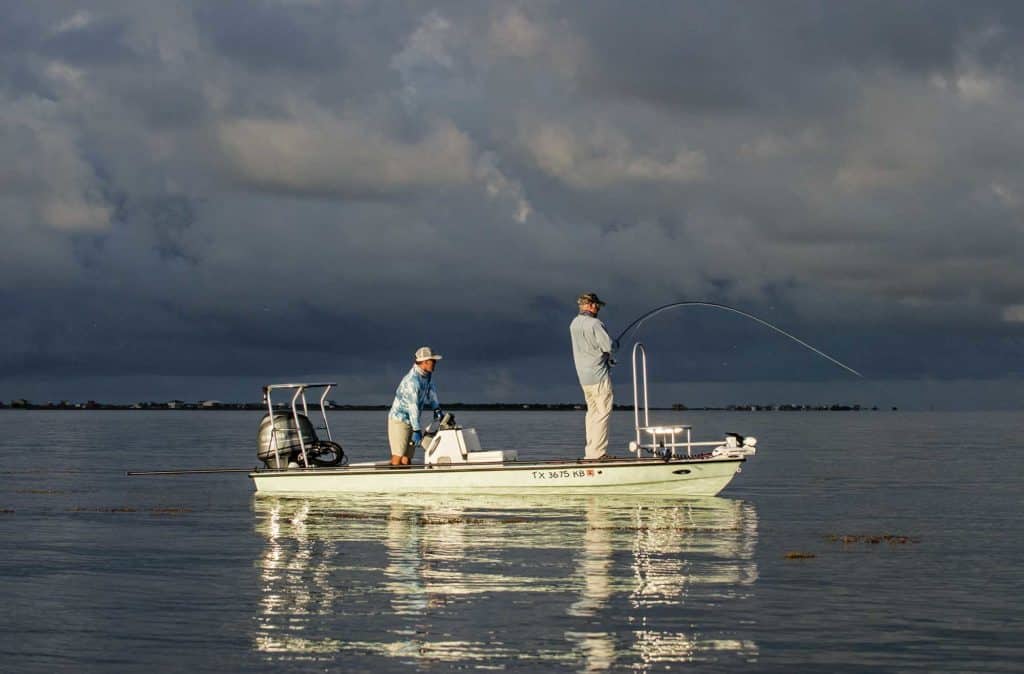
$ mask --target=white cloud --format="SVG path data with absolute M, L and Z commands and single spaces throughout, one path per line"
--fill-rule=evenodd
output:
M 77 91 L 81 90 L 85 80 L 83 71 L 68 64 L 60 61 L 52 61 L 45 67 L 45 73 L 48 78 L 58 86 L 63 87 L 72 91 Z
M 403 85 L 402 96 L 407 105 L 412 105 L 424 88 L 430 90 L 438 87 L 440 83 L 448 80 L 455 65 L 455 61 L 451 51 L 454 40 L 452 24 L 440 14 L 432 11 L 423 18 L 417 28 L 407 39 L 401 50 L 391 58 L 391 66 L 399 72 Z
M 543 48 L 546 42 L 545 37 L 545 32 L 542 26 L 531 21 L 517 8 L 512 7 L 493 21 L 490 28 L 490 40 L 496 49 L 507 54 L 522 57 L 532 57 Z
M 0 171 L 0 192 L 29 204 L 36 223 L 54 229 L 68 231 L 96 231 L 109 227 L 112 210 L 104 201 L 99 180 L 92 166 L 83 159 L 74 125 L 61 119 L 58 106 L 53 102 L 34 97 L 28 97 L 12 101 L 0 100 L 4 113 L 0 118 L 0 155 L 18 159 L 10 162 Z
M 946 92 L 952 92 L 963 101 L 967 103 L 993 103 L 999 100 L 1004 90 L 1005 85 L 1002 78 L 976 69 L 972 69 L 966 72 L 962 72 L 947 76 L 936 74 L 931 77 L 929 81 L 933 88 Z
M 495 154 L 488 152 L 482 155 L 477 163 L 476 175 L 483 183 L 487 194 L 491 199 L 504 200 L 512 205 L 515 220 L 521 224 L 526 222 L 532 213 L 533 208 L 525 196 L 521 185 L 516 181 L 511 180 L 497 167 Z
M 78 195 L 72 195 L 68 198 L 63 198 L 59 196 L 52 197 L 40 203 L 38 212 L 43 223 L 54 228 L 64 230 L 102 230 L 108 227 L 112 211 L 108 206 Z
M 1010 323 L 1024 323 L 1024 304 L 1018 304 L 1014 305 L 1010 305 L 1003 308 L 1002 315 L 1003 321 Z
M 992 194 L 1004 207 L 1013 209 L 1018 208 L 1021 204 L 1021 198 L 1013 188 L 1003 184 L 995 183 L 990 185 L 990 189 Z
M 516 7 L 510 7 L 492 20 L 486 32 L 487 50 L 491 61 L 497 61 L 507 58 L 529 60 L 544 72 L 553 72 L 567 79 L 573 78 L 578 72 L 586 57 L 586 46 L 566 22 L 552 23 L 533 20 Z
M 931 81 L 941 88 L 955 93 L 963 102 L 972 104 L 995 103 L 1001 99 L 1007 88 L 1005 79 L 998 71 L 984 65 L 983 59 L 978 56 L 990 48 L 1002 35 L 1002 29 L 994 25 L 989 25 L 983 29 L 971 31 L 958 47 L 957 62 L 953 73 L 945 76 L 934 76 Z
M 537 166 L 546 173 L 574 187 L 581 189 L 597 189 L 625 181 L 649 181 L 687 183 L 703 179 L 707 171 L 707 160 L 702 152 L 680 147 L 666 159 L 637 150 L 626 136 L 617 130 L 606 126 L 599 127 L 590 132 L 578 132 L 565 124 L 543 123 L 524 131 L 524 145 Z
M 401 51 L 392 58 L 392 66 L 404 74 L 417 67 L 430 66 L 439 66 L 443 68 L 451 68 L 454 62 L 448 47 L 451 40 L 452 24 L 446 18 L 436 12 L 431 12 L 423 18 L 415 31 L 410 35 Z
M 72 15 L 66 18 L 55 26 L 52 32 L 56 34 L 80 30 L 92 24 L 94 19 L 91 13 L 86 10 L 79 10 Z
M 472 178 L 472 141 L 450 121 L 438 121 L 424 137 L 409 141 L 390 137 L 382 130 L 363 120 L 336 116 L 308 105 L 295 110 L 289 119 L 243 119 L 224 122 L 217 128 L 217 137 L 230 169 L 240 181 L 260 187 L 301 194 L 374 197 L 402 193 L 421 188 L 450 186 L 466 183 Z
M 1001 84 L 998 79 L 979 73 L 971 73 L 957 77 L 957 90 L 964 99 L 973 102 L 993 102 L 997 99 L 1000 92 Z
M 912 81 L 883 77 L 864 88 L 860 106 L 851 112 L 851 128 L 854 132 L 846 141 L 845 156 L 841 157 L 834 179 L 835 186 L 849 194 L 887 188 L 905 189 L 921 184 L 934 175 L 943 167 L 941 127 L 947 110 L 935 96 L 929 95 L 927 87 Z
M 787 134 L 772 132 L 763 133 L 752 141 L 742 144 L 739 152 L 742 157 L 752 159 L 776 159 L 804 152 L 821 149 L 824 145 L 823 136 L 820 129 L 811 126 L 794 134 Z

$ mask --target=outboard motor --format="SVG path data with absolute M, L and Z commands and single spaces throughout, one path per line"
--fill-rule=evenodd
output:
M 313 426 L 307 416 L 298 413 L 298 429 L 295 423 L 295 416 L 286 412 L 275 412 L 273 428 L 271 423 L 269 414 L 265 414 L 260 423 L 258 434 L 258 446 L 257 455 L 268 469 L 282 469 L 298 467 L 326 467 L 342 465 L 348 462 L 340 443 L 318 439 Z M 305 444 L 305 457 L 303 457 L 302 444 Z M 308 458 L 308 466 L 304 460 Z
M 257 456 L 269 469 L 287 468 L 289 463 L 301 456 L 303 442 L 309 454 L 317 440 L 316 433 L 308 417 L 298 413 L 298 429 L 295 422 L 296 417 L 288 412 L 274 412 L 272 425 L 270 414 L 265 414 L 259 423 Z

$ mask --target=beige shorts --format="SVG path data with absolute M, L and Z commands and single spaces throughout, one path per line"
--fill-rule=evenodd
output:
M 415 452 L 415 446 L 412 442 L 412 437 L 413 431 L 411 425 L 401 421 L 388 417 L 387 424 L 388 439 L 391 453 L 392 456 L 406 456 L 411 460 Z

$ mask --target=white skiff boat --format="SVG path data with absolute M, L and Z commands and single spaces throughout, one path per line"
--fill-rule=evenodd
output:
M 515 449 L 483 450 L 475 429 L 458 426 L 450 415 L 428 428 L 423 441 L 423 463 L 394 467 L 387 462 L 347 463 L 341 446 L 334 441 L 325 410 L 325 401 L 334 382 L 274 384 L 264 388 L 268 414 L 261 420 L 258 456 L 266 466 L 249 473 L 259 494 L 437 493 L 568 493 L 651 494 L 681 496 L 714 496 L 724 489 L 755 450 L 756 439 L 732 433 L 717 441 L 693 442 L 689 425 L 650 425 L 647 398 L 646 353 L 639 342 L 633 348 L 633 373 L 635 438 L 629 445 L 630 457 L 593 461 L 578 459 L 520 461 Z M 309 418 L 308 391 L 319 391 L 320 413 L 327 439 L 319 438 Z M 274 391 L 290 391 L 290 406 L 275 406 L 271 398 Z

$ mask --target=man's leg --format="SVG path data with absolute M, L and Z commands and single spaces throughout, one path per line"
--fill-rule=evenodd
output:
M 407 453 L 411 442 L 412 430 L 410 425 L 398 420 L 388 417 L 388 439 L 391 453 L 390 464 L 394 465 L 409 464 L 409 459 Z
M 584 459 L 591 458 L 592 438 L 592 430 L 595 405 L 592 390 L 597 386 L 591 386 L 581 385 L 587 409 L 585 417 L 585 444 Z
M 591 433 L 593 440 L 592 451 L 596 458 L 602 457 L 606 454 L 609 441 L 610 416 L 613 409 L 613 389 L 609 379 L 605 379 L 596 387 L 595 396 L 596 407 L 594 419 L 594 429 Z
M 598 384 L 582 387 L 587 404 L 586 427 L 587 443 L 585 453 L 585 459 L 597 459 L 602 457 L 606 452 L 608 444 L 609 420 L 613 405 L 612 386 L 608 379 Z

